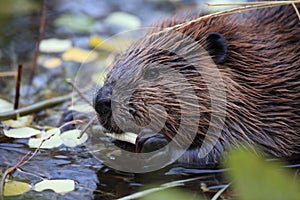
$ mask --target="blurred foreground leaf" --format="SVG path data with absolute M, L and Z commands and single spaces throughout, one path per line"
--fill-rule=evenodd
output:
M 300 199 L 300 186 L 295 180 L 290 172 L 285 169 L 280 167 L 281 165 L 277 163 L 267 162 L 255 155 L 249 151 L 243 150 L 233 150 L 228 156 L 227 167 L 232 169 L 228 171 L 228 175 L 233 181 L 233 187 L 240 200 L 281 200 L 285 199 L 292 200 Z

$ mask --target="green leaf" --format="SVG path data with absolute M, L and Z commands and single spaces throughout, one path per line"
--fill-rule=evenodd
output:
M 75 188 L 75 184 L 74 180 L 71 180 L 67 179 L 65 180 L 46 180 L 36 183 L 33 189 L 38 192 L 40 192 L 44 190 L 52 190 L 57 193 L 61 194 L 65 194 L 65 193 L 73 191 Z
M 23 182 L 14 181 L 9 182 L 5 183 L 4 188 L 4 196 L 15 196 L 20 195 L 30 190 L 31 188 L 32 187 L 28 184 Z
M 285 169 L 280 167 L 281 165 L 277 163 L 267 162 L 253 153 L 249 151 L 245 150 L 234 150 L 228 154 L 227 168 L 228 167 L 232 169 L 228 171 L 228 175 L 233 181 L 233 187 L 241 200 L 264 200 L 268 199 L 273 200 L 280 200 L 287 199 L 291 200 L 300 198 L 300 186 L 295 180 L 290 172 Z

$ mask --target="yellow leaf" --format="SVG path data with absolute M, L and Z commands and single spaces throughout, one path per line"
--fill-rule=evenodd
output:
M 11 182 L 9 182 L 5 183 L 4 188 L 4 196 L 15 196 L 20 195 L 30 190 L 31 188 L 32 187 L 28 184 L 23 182 L 13 181 Z
M 65 61 L 72 61 L 84 63 L 85 62 L 90 62 L 96 60 L 98 56 L 97 53 L 96 53 L 92 51 L 88 51 L 80 48 L 74 48 L 76 47 L 68 49 L 66 52 L 65 51 L 62 57 Z
M 47 60 L 44 62 L 44 67 L 49 68 L 55 68 L 61 65 L 62 61 L 60 58 L 51 58 Z
M 108 51 L 115 51 L 115 47 L 114 46 L 110 44 L 101 37 L 97 35 L 92 35 L 94 36 L 91 36 L 89 41 L 89 45 L 91 48 L 95 48 Z

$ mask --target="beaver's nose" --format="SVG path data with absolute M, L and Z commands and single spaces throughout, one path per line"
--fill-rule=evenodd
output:
M 111 87 L 101 87 L 96 94 L 94 101 L 94 106 L 96 111 L 99 115 L 103 115 L 108 114 L 111 112 L 111 95 L 112 91 Z

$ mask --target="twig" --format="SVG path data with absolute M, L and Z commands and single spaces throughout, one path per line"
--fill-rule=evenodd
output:
M 243 2 L 227 3 L 209 3 L 206 5 L 211 6 L 229 6 L 246 5 L 268 5 L 273 4 L 271 5 L 282 4 L 292 4 L 296 2 L 294 1 L 261 1 L 257 2 L 257 1 L 255 2 Z
M 207 18 L 213 17 L 217 17 L 221 16 L 228 15 L 240 12 L 244 12 L 253 10 L 260 9 L 277 6 L 284 5 L 292 4 L 293 3 L 295 4 L 300 3 L 300 1 L 298 0 L 294 0 L 296 1 L 279 1 L 279 3 L 275 2 L 266 3 L 259 5 L 251 5 L 234 8 L 206 15 L 200 17 L 193 20 L 191 20 L 185 23 L 175 25 L 171 27 L 167 28 L 163 29 L 165 30 L 152 34 L 159 34 L 165 31 L 172 30 L 176 30 L 181 28 L 186 27 L 192 24 Z
M 213 196 L 211 200 L 218 200 L 222 193 L 228 189 L 230 185 L 231 184 L 227 184 L 226 186 L 221 189 Z
M 85 123 L 81 120 L 73 120 L 68 122 L 67 122 L 63 124 L 63 125 L 59 127 L 60 130 L 66 126 L 73 124 L 81 124 Z
M 3 173 L 2 178 L 0 184 L 0 198 L 3 199 L 4 193 L 4 187 L 5 181 L 8 175 L 18 168 L 24 161 L 26 157 L 28 157 L 31 152 L 30 150 L 29 152 L 27 152 L 15 166 L 9 168 Z
M 0 113 L 0 121 L 2 121 L 10 119 L 16 119 L 17 116 L 22 116 L 34 113 L 60 104 L 72 98 L 72 96 L 70 93 L 69 95 L 61 96 L 62 97 L 57 97 L 39 102 L 35 104 L 25 107 L 15 110 Z
M 22 66 L 20 63 L 18 66 L 18 70 L 16 84 L 15 96 L 14 105 L 14 110 L 18 109 L 19 104 L 20 88 L 22 73 Z
M 42 3 L 41 14 L 39 30 L 39 36 L 35 46 L 34 53 L 33 61 L 30 73 L 29 83 L 26 95 L 27 97 L 29 94 L 30 90 L 35 73 L 35 68 L 36 70 L 38 56 L 40 43 L 43 38 L 44 33 L 45 29 L 46 17 L 46 4 L 47 0 L 43 0 Z
M 296 6 L 295 3 L 292 3 L 292 5 L 300 21 L 300 15 L 299 11 Z
M 184 183 L 193 181 L 201 179 L 201 177 L 197 177 L 193 178 L 185 179 L 182 180 L 174 181 L 167 183 L 163 184 L 158 187 L 147 189 L 143 191 L 137 192 L 133 194 L 131 194 L 127 196 L 117 199 L 119 200 L 128 200 L 140 198 L 150 194 L 156 192 L 163 190 L 164 190 L 175 187 L 182 186 L 184 185 Z
M 16 72 L 14 71 L 8 71 L 6 72 L 0 72 L 0 77 L 9 77 L 10 76 L 15 77 L 16 76 Z
M 54 133 L 52 134 L 46 138 L 42 140 L 38 147 L 37 147 L 33 153 L 31 152 L 33 151 L 28 151 L 20 160 L 17 164 L 12 167 L 8 168 L 3 174 L 0 184 L 0 199 L 2 200 L 4 196 L 4 187 L 5 181 L 8 175 L 15 171 L 18 168 L 29 162 L 37 153 L 40 149 L 44 142 L 45 142 L 53 137 L 56 133 Z M 26 161 L 25 159 L 32 153 L 32 154 Z
M 88 123 L 81 131 L 78 137 L 76 138 L 80 139 L 86 131 L 97 118 L 97 116 L 94 116 Z
M 82 99 L 92 107 L 93 107 L 92 103 L 87 99 L 76 85 L 70 80 L 66 80 L 68 84 L 70 84 L 72 87 L 78 94 Z

